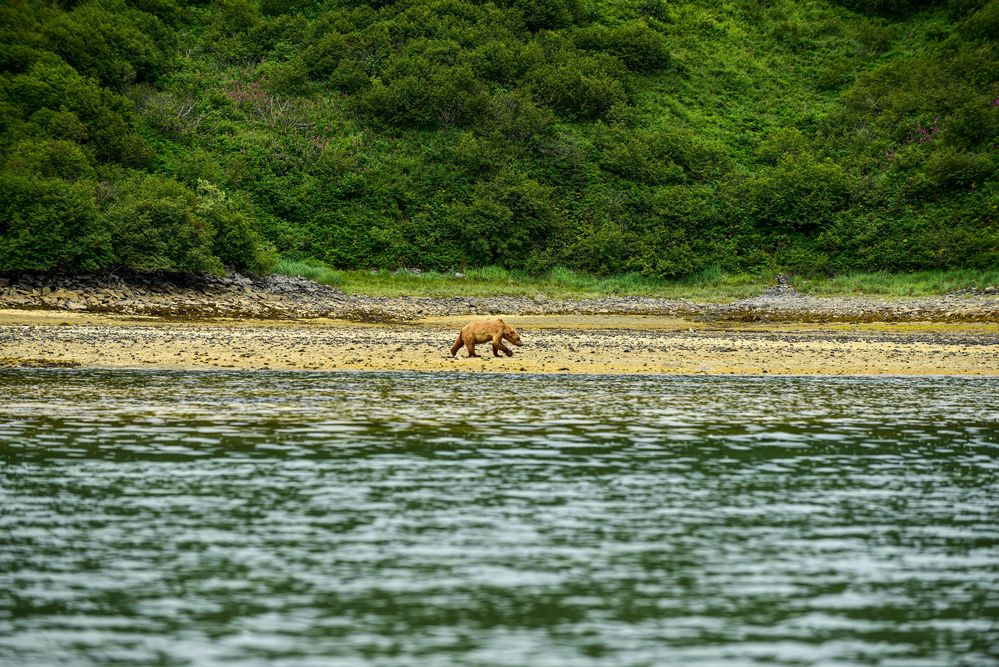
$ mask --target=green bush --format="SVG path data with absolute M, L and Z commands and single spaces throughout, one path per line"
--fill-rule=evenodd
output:
M 108 235 L 101 228 L 93 196 L 91 183 L 73 183 L 59 179 L 0 174 L 0 271 L 50 270 L 93 270 L 106 265 L 108 261 Z
M 476 75 L 485 80 L 509 85 L 515 83 L 541 56 L 536 50 L 512 40 L 491 39 L 468 52 L 467 57 Z
M 674 279 L 692 274 L 702 267 L 697 260 L 690 236 L 685 228 L 664 225 L 651 228 L 641 236 L 640 245 L 642 252 L 634 254 L 629 258 L 626 265 L 628 270 L 637 272 L 646 277 Z
M 835 0 L 840 4 L 855 11 L 868 14 L 897 15 L 920 10 L 935 5 L 945 4 L 948 0 Z
M 207 181 L 199 179 L 197 185 L 197 204 L 195 213 L 210 225 L 214 233 L 212 241 L 212 252 L 226 267 L 244 273 L 261 274 L 269 272 L 276 262 L 276 256 L 273 249 L 262 242 L 261 238 L 252 225 L 251 216 L 246 206 L 235 201 L 218 188 Z
M 552 30 L 566 27 L 583 13 L 582 3 L 578 0 L 506 0 L 519 11 L 527 28 L 532 32 L 545 29 Z
M 128 0 L 128 4 L 144 12 L 154 15 L 163 22 L 172 26 L 180 24 L 184 16 L 184 8 L 178 4 L 177 0 Z
M 67 180 L 94 179 L 94 170 L 89 158 L 78 144 L 71 141 L 61 140 L 31 139 L 18 142 L 12 149 L 6 167 L 11 173 L 28 176 L 32 175 L 48 178 L 59 178 Z
M 474 266 L 493 265 L 538 271 L 548 268 L 549 259 L 545 257 L 548 240 L 557 229 L 558 217 L 551 200 L 551 189 L 517 172 L 504 170 L 495 179 L 478 184 L 470 201 L 456 205 L 453 212 L 455 233 L 469 263 Z
M 961 36 L 966 39 L 994 40 L 999 31 L 999 0 L 988 0 L 981 8 L 971 14 L 958 25 L 958 30 Z
M 990 190 L 970 192 L 945 203 L 931 203 L 916 215 L 887 215 L 882 213 L 856 210 L 842 213 L 818 237 L 819 247 L 830 259 L 830 270 L 840 272 L 855 270 L 911 271 L 927 268 L 940 269 L 962 267 L 981 269 L 995 269 L 999 255 L 999 227 L 997 223 L 996 193 L 994 187 Z
M 682 161 L 681 149 L 672 142 L 657 141 L 657 133 L 644 131 L 636 132 L 615 128 L 598 137 L 598 143 L 602 150 L 600 165 L 604 169 L 632 181 L 651 184 L 661 184 L 683 182 L 686 178 L 685 170 L 677 161 Z
M 166 57 L 152 34 L 168 35 L 153 15 L 128 9 L 124 2 L 105 0 L 102 2 L 89 2 L 78 5 L 72 11 L 55 17 L 44 26 L 44 34 L 51 47 L 81 74 L 97 77 L 103 84 L 118 88 L 135 81 L 152 81 L 164 70 Z
M 818 229 L 828 224 L 836 214 L 849 206 L 852 189 L 851 180 L 840 166 L 830 161 L 820 161 L 809 155 L 783 157 L 776 166 L 763 169 L 748 181 L 742 193 L 744 199 L 733 204 L 737 210 L 744 211 L 762 230 L 787 231 L 806 231 Z
M 389 126 L 428 128 L 460 126 L 468 124 L 482 112 L 487 99 L 484 87 L 469 65 L 442 63 L 425 55 L 396 56 L 386 67 L 383 80 L 375 82 L 363 95 L 361 105 L 368 116 Z M 449 60 L 438 55 L 437 60 Z
M 979 95 L 971 98 L 958 105 L 944 120 L 943 139 L 949 144 L 960 150 L 973 152 L 985 146 L 994 145 L 999 139 L 999 107 L 994 100 L 999 97 L 998 91 L 996 97 Z
M 306 256 L 317 258 L 336 268 L 353 269 L 366 269 L 377 268 L 385 258 L 385 245 L 378 231 L 388 226 L 385 216 L 378 212 L 345 206 L 337 209 L 326 209 L 316 212 L 311 216 L 299 250 Z
M 146 272 L 180 272 L 222 274 L 222 262 L 212 253 L 215 231 L 210 222 L 198 213 L 196 194 L 176 181 L 156 175 L 137 175 L 121 183 L 115 196 L 106 208 L 105 219 L 113 239 L 113 256 L 115 264 Z
M 266 16 L 277 16 L 285 14 L 297 14 L 309 8 L 310 0 L 261 0 L 260 5 L 260 12 Z
M 539 65 L 528 72 L 525 79 L 534 97 L 567 119 L 594 119 L 606 115 L 615 105 L 627 102 L 628 96 L 623 82 L 624 78 L 623 68 L 617 60 L 608 56 L 590 56 L 568 51 L 555 54 L 551 62 Z
M 215 10 L 212 15 L 214 20 L 213 25 L 226 35 L 234 35 L 240 33 L 246 33 L 256 26 L 260 20 L 258 4 L 250 0 L 215 0 L 214 5 Z
M 636 236 L 621 225 L 607 218 L 603 218 L 594 224 L 577 227 L 559 253 L 561 263 L 592 275 L 604 276 L 623 273 L 638 244 Z
M 304 64 L 299 60 L 292 60 L 287 62 L 277 63 L 269 67 L 264 73 L 268 90 L 272 91 L 276 94 L 282 96 L 291 96 L 307 94 L 311 88 L 308 73 Z
M 16 109 L 16 113 L 23 118 L 53 118 L 54 114 L 66 114 L 60 118 L 92 148 L 98 161 L 113 161 L 136 167 L 147 165 L 152 157 L 152 149 L 140 133 L 141 123 L 130 100 L 96 84 L 93 80 L 82 77 L 68 65 L 39 63 L 33 66 L 29 72 L 11 77 L 0 77 L 0 98 L 4 99 Z
M 553 114 L 547 109 L 539 106 L 524 92 L 516 90 L 493 95 L 485 104 L 481 121 L 482 131 L 499 141 L 521 144 L 536 136 L 544 133 L 555 121 Z
M 715 261 L 721 252 L 717 246 L 716 227 L 720 219 L 715 188 L 709 185 L 671 185 L 650 189 L 633 208 L 631 226 L 636 241 L 623 268 L 649 277 L 674 279 L 696 273 Z
M 595 26 L 580 30 L 575 35 L 575 44 L 583 49 L 607 53 L 616 57 L 632 71 L 641 72 L 652 72 L 666 68 L 671 60 L 667 43 L 664 37 L 653 29 L 644 21 L 633 21 L 628 23 L 612 26 Z
M 969 154 L 950 147 L 945 147 L 934 152 L 928 159 L 925 166 L 926 173 L 935 185 L 945 190 L 961 190 L 975 187 L 980 184 L 985 184 L 989 178 L 994 177 L 999 170 L 995 160 L 985 155 Z
M 792 128 L 781 128 L 765 137 L 760 143 L 756 151 L 756 155 L 762 161 L 774 165 L 786 157 L 796 157 L 809 153 L 812 149 L 809 141 L 799 129 L 791 127 Z
M 87 144 L 89 133 L 86 126 L 74 112 L 62 109 L 57 111 L 47 108 L 43 108 L 32 114 L 29 120 L 33 124 L 38 126 L 41 134 L 58 140 L 66 140 L 80 144 Z

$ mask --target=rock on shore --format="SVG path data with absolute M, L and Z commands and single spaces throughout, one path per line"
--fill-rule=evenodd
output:
M 406 321 L 437 316 L 509 314 L 526 315 L 557 314 L 642 314 L 710 320 L 754 321 L 845 322 L 885 321 L 999 322 L 999 294 L 965 293 L 942 296 L 885 300 L 866 297 L 816 297 L 799 294 L 784 283 L 757 297 L 725 304 L 644 297 L 609 297 L 579 300 L 558 300 L 542 296 L 474 298 L 378 297 L 347 295 L 338 289 L 301 278 L 284 276 L 248 277 L 234 274 L 224 277 L 162 277 L 108 274 L 63 276 L 27 273 L 0 277 L 0 309 L 43 309 L 196 319 L 230 318 L 287 319 L 334 318 L 367 321 Z

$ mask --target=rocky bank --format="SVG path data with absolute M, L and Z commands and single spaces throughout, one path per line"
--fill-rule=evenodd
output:
M 224 277 L 186 276 L 157 277 L 140 275 L 59 275 L 27 273 L 0 275 L 0 309 L 42 309 L 189 319 L 245 318 L 286 320 L 291 319 L 331 318 L 362 321 L 408 321 L 431 317 L 502 314 L 515 315 L 653 315 L 710 321 L 885 322 L 925 321 L 946 322 L 999 322 L 999 295 L 994 287 L 982 292 L 968 290 L 944 296 L 896 299 L 861 297 L 817 297 L 800 294 L 786 284 L 779 284 L 760 296 L 730 303 L 708 303 L 645 297 L 608 297 L 578 300 L 550 299 L 544 296 L 475 298 L 379 297 L 348 295 L 335 288 L 301 278 L 282 276 L 250 277 L 234 274 Z

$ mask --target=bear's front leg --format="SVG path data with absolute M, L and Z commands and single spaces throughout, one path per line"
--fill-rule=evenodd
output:
M 465 341 L 465 346 L 468 353 L 468 357 L 480 357 L 475 352 L 475 343 L 474 339 L 470 339 Z
M 499 351 L 501 350 L 509 357 L 513 355 L 513 351 L 505 346 L 501 338 L 499 339 L 494 339 L 492 344 L 494 356 L 499 357 Z

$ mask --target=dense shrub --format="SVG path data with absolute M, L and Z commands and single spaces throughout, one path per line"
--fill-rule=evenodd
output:
M 493 95 L 485 105 L 481 121 L 482 131 L 488 134 L 497 141 L 519 144 L 545 132 L 555 121 L 554 115 L 546 108 L 538 106 L 527 94 L 520 91 L 512 91 Z
M 128 0 L 129 5 L 144 12 L 154 15 L 164 23 L 172 26 L 180 24 L 184 15 L 184 10 L 177 0 Z
M 837 0 L 838 3 L 855 11 L 870 14 L 897 15 L 919 10 L 936 5 L 946 4 L 947 0 Z
M 92 193 L 92 183 L 73 183 L 59 179 L 0 174 L 0 270 L 15 270 L 98 269 L 108 262 L 108 238 L 101 228 Z
M 376 82 L 362 97 L 362 107 L 370 117 L 391 126 L 427 128 L 462 126 L 469 123 L 483 110 L 486 100 L 485 91 L 468 65 L 438 65 L 419 57 L 415 57 L 397 63 L 385 82 Z
M 169 34 L 154 15 L 130 11 L 124 3 L 111 0 L 85 2 L 77 6 L 70 12 L 56 16 L 44 26 L 44 34 L 52 49 L 81 74 L 97 77 L 104 84 L 118 88 L 134 81 L 152 81 L 164 70 L 166 58 L 156 37 L 166 42 Z
M 678 127 L 661 127 L 653 129 L 631 129 L 617 126 L 609 130 L 597 132 L 597 140 L 602 149 L 600 164 L 605 169 L 629 180 L 651 184 L 662 184 L 716 178 L 729 168 L 728 161 L 722 150 L 710 143 L 696 137 L 686 130 Z
M 559 253 L 560 264 L 595 275 L 609 275 L 619 273 L 625 270 L 638 245 L 638 237 L 618 223 L 607 218 L 602 218 L 594 224 L 578 226 Z
M 929 206 L 920 215 L 890 216 L 875 212 L 852 211 L 838 216 L 834 223 L 821 232 L 818 238 L 823 253 L 830 258 L 829 269 L 837 271 L 865 270 L 908 271 L 930 268 L 965 268 L 994 269 L 999 248 L 999 232 L 994 205 L 987 203 L 995 200 L 995 192 L 987 193 L 972 193 L 963 197 L 957 206 Z
M 599 139 L 602 150 L 601 167 L 628 180 L 651 184 L 662 184 L 687 180 L 685 172 L 680 163 L 679 147 L 669 142 L 660 141 L 654 132 L 633 132 L 618 128 L 603 134 Z
M 121 183 L 105 214 L 107 225 L 112 234 L 114 262 L 119 265 L 150 272 L 187 272 L 222 273 L 222 262 L 212 253 L 215 231 L 210 222 L 198 212 L 196 194 L 175 180 L 153 175 L 133 176 Z
M 152 157 L 152 150 L 140 132 L 140 121 L 135 112 L 133 103 L 126 98 L 96 84 L 93 80 L 82 77 L 72 68 L 64 64 L 37 63 L 26 73 L 13 76 L 0 77 L 0 96 L 13 108 L 7 119 L 16 114 L 29 122 L 40 122 L 61 132 L 59 125 L 72 135 L 65 137 L 81 140 L 92 148 L 98 160 L 119 162 L 133 166 L 145 166 Z M 23 131 L 31 132 L 32 128 L 24 126 Z
M 240 272 L 259 274 L 269 272 L 276 260 L 272 249 L 264 244 L 252 224 L 250 214 L 246 206 L 227 196 L 222 190 L 205 180 L 199 179 L 197 187 L 197 204 L 195 212 L 209 224 L 214 234 L 212 241 L 212 252 L 226 267 Z
M 741 193 L 745 198 L 737 205 L 759 226 L 766 230 L 795 232 L 819 229 L 830 223 L 837 213 L 848 207 L 852 190 L 849 178 L 841 167 L 830 161 L 820 161 L 809 155 L 783 157 L 776 166 L 762 169 L 748 181 Z
M 466 56 L 477 76 L 485 80 L 509 85 L 515 83 L 527 70 L 538 62 L 542 57 L 540 50 L 535 48 L 509 40 L 491 39 L 468 52 Z
M 553 109 L 566 119 L 594 119 L 605 115 L 617 104 L 626 102 L 628 98 L 624 84 L 622 68 L 617 60 L 608 56 L 588 56 L 569 51 L 560 51 L 552 55 L 549 61 L 537 66 L 527 73 L 525 78 L 532 93 L 539 101 Z
M 550 260 L 545 257 L 548 239 L 555 232 L 558 222 L 557 212 L 552 205 L 551 189 L 521 174 L 508 170 L 501 173 L 493 180 L 481 183 L 476 188 L 469 202 L 458 204 L 453 212 L 458 240 L 464 249 L 470 263 L 474 265 L 497 265 L 509 268 L 544 269 Z
M 583 9 L 581 0 L 507 0 L 509 4 L 519 11 L 527 28 L 532 31 L 536 31 L 544 29 L 552 30 L 566 27 L 575 19 L 581 16 Z
M 94 170 L 88 157 L 78 144 L 71 141 L 50 139 L 37 139 L 33 140 L 22 140 L 13 147 L 6 168 L 11 173 L 28 176 L 39 176 L 47 178 L 59 178 L 67 180 L 94 179 Z
M 987 0 L 982 7 L 970 15 L 958 25 L 959 35 L 966 39 L 994 40 L 999 31 L 999 0 Z
M 797 157 L 809 152 L 811 148 L 810 142 L 798 128 L 781 128 L 763 139 L 756 150 L 757 157 L 764 162 L 774 165 L 786 157 Z
M 697 257 L 691 244 L 692 239 L 685 228 L 662 225 L 650 228 L 641 238 L 640 246 L 644 251 L 630 256 L 627 262 L 627 268 L 650 277 L 672 279 L 692 274 L 698 270 Z
M 963 190 L 976 188 L 979 184 L 983 185 L 997 173 L 997 161 L 988 155 L 972 154 L 959 151 L 951 147 L 944 147 L 932 154 L 925 163 L 925 172 L 935 185 L 943 190 Z
M 575 43 L 581 48 L 610 54 L 620 59 L 629 69 L 639 72 L 652 72 L 669 66 L 670 58 L 667 43 L 663 36 L 651 28 L 643 21 L 635 21 L 615 26 L 594 26 L 579 31 L 575 37 Z
M 669 185 L 652 189 L 636 208 L 634 230 L 639 240 L 626 262 L 625 269 L 660 278 L 675 278 L 696 273 L 712 262 L 708 258 L 716 258 L 719 254 L 716 228 L 719 222 L 718 198 L 714 187 L 709 185 Z

